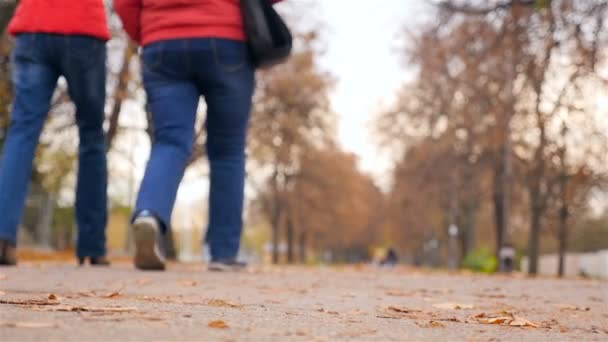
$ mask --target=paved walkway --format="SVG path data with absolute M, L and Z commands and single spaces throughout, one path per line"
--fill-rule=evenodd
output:
M 25 263 L 15 268 L 0 268 L 0 341 L 68 340 L 73 341 L 195 341 L 271 341 L 275 340 L 325 341 L 348 340 L 401 341 L 608 341 L 608 283 L 592 280 L 529 279 L 519 275 L 507 277 L 441 273 L 401 268 L 383 269 L 368 267 L 326 268 L 262 268 L 241 274 L 207 273 L 201 265 L 173 265 L 164 273 L 138 272 L 127 264 L 118 264 L 109 269 L 73 266 L 59 263 Z

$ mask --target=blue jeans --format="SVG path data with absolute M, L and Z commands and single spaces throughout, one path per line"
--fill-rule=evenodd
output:
M 241 238 L 244 194 L 246 137 L 252 102 L 255 69 L 250 62 L 246 43 L 223 39 L 200 38 L 172 40 L 157 42 L 145 47 L 143 53 L 143 79 L 148 98 L 149 107 L 152 113 L 153 143 L 151 155 L 139 193 L 135 212 L 149 211 L 161 221 L 164 227 L 169 228 L 177 191 L 187 164 L 192 155 L 195 131 L 196 114 L 200 96 L 204 96 L 208 108 L 205 126 L 207 133 L 206 149 L 210 164 L 209 220 L 206 238 L 212 259 L 217 260 L 235 258 L 238 252 Z
M 78 178 L 76 190 L 76 220 L 78 227 L 77 256 L 82 257 L 95 257 L 106 255 L 105 230 L 107 222 L 107 184 L 106 147 L 104 131 L 105 73 L 106 48 L 104 42 L 93 37 L 41 34 L 23 34 L 18 36 L 13 54 L 13 67 L 14 98 L 11 122 L 0 163 L 0 238 L 16 244 L 18 228 L 24 212 L 35 152 L 43 126 L 48 114 L 51 100 L 58 79 L 62 74 L 67 82 L 70 96 L 76 107 L 76 121 L 80 138 L 79 149 Z

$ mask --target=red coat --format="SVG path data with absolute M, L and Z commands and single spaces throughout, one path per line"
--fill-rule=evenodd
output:
M 50 33 L 72 35 L 84 35 L 96 37 L 107 41 L 110 37 L 103 0 L 21 0 L 17 8 L 14 16 L 9 25 L 9 32 L 14 35 L 22 33 Z
M 144 46 L 153 42 L 170 39 L 216 37 L 245 41 L 245 36 L 240 8 L 240 0 L 114 0 L 114 7 L 121 18 L 125 29 L 133 40 Z M 282 0 L 270 0 L 274 3 Z

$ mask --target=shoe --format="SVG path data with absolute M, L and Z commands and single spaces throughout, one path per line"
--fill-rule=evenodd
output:
M 214 272 L 239 272 L 247 270 L 247 264 L 243 262 L 240 262 L 235 259 L 228 259 L 224 260 L 211 261 L 208 266 L 208 270 Z
M 158 271 L 165 270 L 165 259 L 159 248 L 159 239 L 161 234 L 158 220 L 152 216 L 145 216 L 139 215 L 133 222 L 131 226 L 135 242 L 136 253 L 134 260 L 135 267 L 141 270 L 156 270 Z
M 84 265 L 87 258 L 89 259 L 89 261 L 90 265 L 95 266 L 108 266 L 110 265 L 110 261 L 104 256 L 99 256 L 101 257 L 80 257 L 78 258 L 79 262 L 79 265 L 82 266 Z
M 9 266 L 13 266 L 17 264 L 16 249 L 16 245 L 8 241 L 9 240 L 0 239 L 0 265 Z

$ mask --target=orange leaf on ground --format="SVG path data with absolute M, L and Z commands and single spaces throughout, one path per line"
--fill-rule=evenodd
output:
M 121 296 L 121 293 L 119 292 L 113 292 L 103 296 L 103 298 L 115 298 Z
M 214 320 L 208 324 L 209 327 L 219 329 L 225 329 L 229 328 L 229 326 L 225 321 L 221 320 Z
M 238 304 L 228 301 L 220 299 L 212 299 L 207 302 L 207 305 L 217 307 L 225 307 L 236 308 L 240 308 L 243 306 L 239 304 Z
M 47 299 L 52 300 L 58 300 L 58 296 L 54 294 L 53 295 L 52 293 L 48 295 Z

